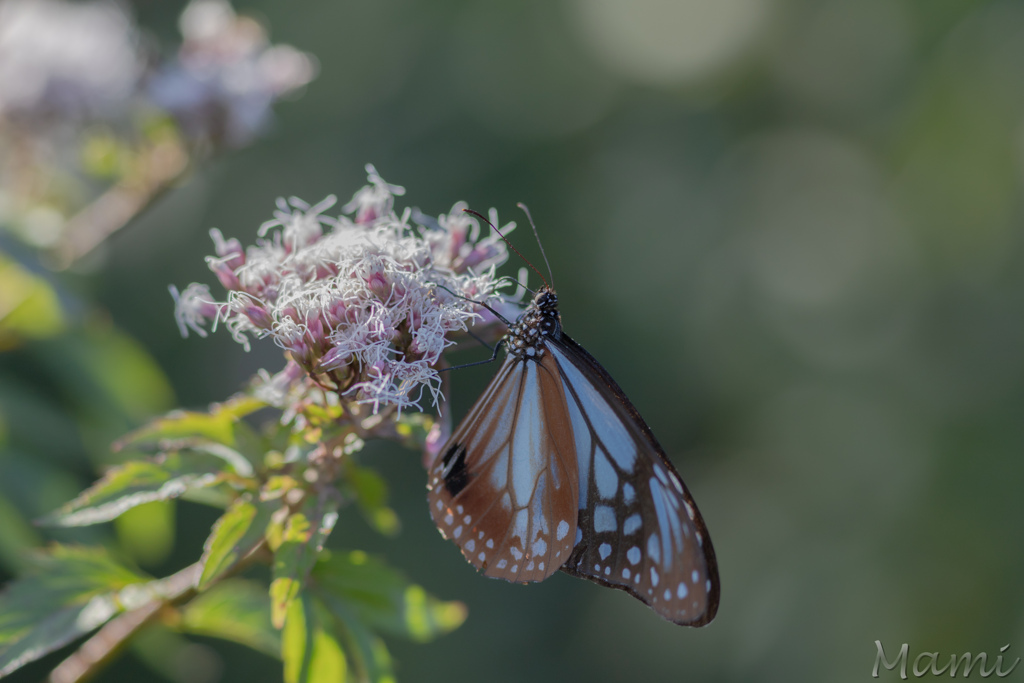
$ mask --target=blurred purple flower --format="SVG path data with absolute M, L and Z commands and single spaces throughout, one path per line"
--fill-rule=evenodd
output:
M 148 80 L 146 90 L 153 103 L 172 114 L 189 137 L 231 147 L 240 147 L 248 143 L 267 126 L 271 118 L 271 104 L 280 97 L 309 83 L 316 75 L 317 65 L 313 57 L 287 45 L 269 45 L 266 31 L 253 19 L 237 15 L 226 0 L 193 0 L 181 15 L 180 26 L 184 40 L 176 57 L 158 69 Z
M 0 117 L 32 119 L 40 116 L 70 119 L 117 117 L 122 115 L 134 91 L 143 67 L 139 54 L 137 32 L 131 20 L 121 7 L 111 2 L 72 3 L 61 0 L 0 0 Z

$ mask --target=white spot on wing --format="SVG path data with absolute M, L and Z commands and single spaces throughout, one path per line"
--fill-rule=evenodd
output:
M 623 525 L 623 534 L 628 535 L 635 533 L 641 526 L 641 517 L 639 513 L 635 513 L 626 519 Z
M 613 509 L 609 506 L 600 505 L 595 508 L 593 521 L 595 532 L 603 532 L 614 531 L 616 528 L 616 521 Z
M 631 564 L 635 565 L 640 562 L 641 556 L 641 552 L 639 547 L 633 545 L 627 552 L 627 558 Z
M 526 538 L 529 515 L 527 510 L 523 509 L 516 512 L 511 533 L 511 537 L 519 539 L 521 547 L 526 547 Z
M 569 528 L 569 524 L 565 520 L 561 520 L 558 525 L 556 535 L 556 540 L 560 541 L 564 539 L 568 532 Z
M 688 593 L 688 589 L 684 582 L 679 582 L 677 589 L 677 598 L 681 599 L 685 598 Z
M 602 560 L 607 559 L 611 552 L 611 545 L 607 543 L 602 543 L 599 548 L 599 553 Z
M 618 478 L 616 473 L 603 450 L 598 449 L 595 457 L 594 472 L 594 477 L 596 482 L 598 493 L 603 500 L 609 500 L 614 496 L 617 489 Z
M 623 492 L 623 498 L 624 502 L 628 504 L 633 502 L 635 498 L 635 491 L 632 485 L 627 482 L 623 484 L 622 488 Z
M 647 549 L 648 555 L 653 559 L 656 564 L 661 562 L 658 534 L 653 534 L 648 538 Z

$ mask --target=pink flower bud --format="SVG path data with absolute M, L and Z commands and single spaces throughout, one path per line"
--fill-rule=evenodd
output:
M 244 307 L 243 312 L 253 325 L 261 329 L 269 330 L 273 328 L 273 318 L 264 307 L 256 303 L 249 303 Z
M 311 347 L 316 348 L 324 348 L 328 343 L 325 337 L 323 320 L 318 315 L 312 314 L 307 317 L 306 325 L 307 329 L 306 338 Z
M 382 301 L 386 301 L 390 296 L 392 288 L 391 284 L 386 277 L 385 273 L 379 270 L 373 270 L 366 279 L 367 287 Z
M 308 370 L 312 368 L 313 353 L 307 344 L 302 340 L 295 340 L 288 345 L 288 349 L 293 359 L 298 363 Z
M 341 325 L 346 319 L 347 308 L 344 301 L 340 299 L 336 299 L 329 304 L 325 309 L 323 315 L 327 326 L 331 328 L 336 328 Z
M 372 204 L 362 204 L 358 210 L 355 217 L 355 223 L 362 225 L 371 223 L 379 217 L 378 207 Z
M 241 286 L 239 280 L 234 271 L 223 260 L 208 257 L 207 261 L 210 268 L 224 288 L 230 291 L 240 290 Z
M 220 230 L 215 228 L 210 231 L 211 238 L 214 240 L 215 250 L 217 254 L 231 270 L 235 270 L 245 264 L 246 260 L 244 250 L 239 240 L 235 238 L 225 240 Z
M 319 368 L 323 370 L 332 370 L 346 365 L 352 357 L 348 351 L 344 351 L 339 347 L 333 347 L 322 356 L 319 362 Z
M 461 272 L 466 269 L 473 268 L 482 263 L 497 256 L 500 252 L 498 246 L 493 244 L 487 244 L 477 245 L 460 261 L 458 271 Z

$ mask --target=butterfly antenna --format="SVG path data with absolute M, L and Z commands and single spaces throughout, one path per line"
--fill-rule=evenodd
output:
M 516 204 L 526 215 L 529 221 L 544 260 L 548 269 L 552 288 L 553 288 L 553 272 L 539 236 L 539 234 L 528 208 L 524 203 L 520 202 Z
M 491 223 L 487 218 L 478 212 L 471 209 L 464 209 L 465 212 L 475 216 L 482 220 L 492 228 L 507 245 L 511 249 L 539 276 L 544 283 L 546 288 L 551 289 L 549 282 L 537 268 L 524 256 L 521 253 L 501 232 L 498 228 Z

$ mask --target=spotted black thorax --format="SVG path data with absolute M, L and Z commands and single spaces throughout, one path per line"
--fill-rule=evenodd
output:
M 539 291 L 526 309 L 509 329 L 506 337 L 508 353 L 517 360 L 538 359 L 544 355 L 545 347 L 543 336 L 558 340 L 561 336 L 560 317 L 557 306 L 557 296 L 553 290 L 546 288 Z

